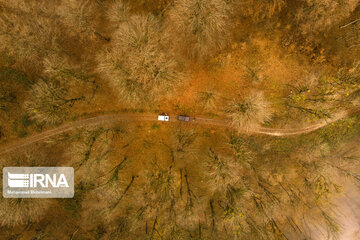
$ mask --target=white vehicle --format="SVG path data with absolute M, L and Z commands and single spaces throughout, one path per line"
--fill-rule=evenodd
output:
M 169 116 L 167 114 L 163 113 L 164 114 L 158 115 L 158 121 L 169 121 Z

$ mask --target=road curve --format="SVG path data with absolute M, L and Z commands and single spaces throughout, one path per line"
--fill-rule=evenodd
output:
M 41 133 L 24 138 L 12 143 L 6 144 L 4 146 L 0 146 L 0 155 L 7 153 L 28 145 L 72 130 L 78 128 L 95 126 L 104 124 L 113 123 L 120 121 L 142 121 L 157 122 L 157 115 L 153 114 L 131 113 L 122 113 L 120 114 L 103 115 L 84 119 L 82 119 L 69 123 L 63 125 L 53 129 L 45 131 Z M 303 128 L 291 129 L 277 129 L 260 127 L 260 128 L 252 130 L 244 131 L 244 133 L 253 134 L 262 134 L 272 136 L 293 136 L 308 133 L 314 131 L 340 119 L 344 115 L 339 115 L 338 117 Z M 230 119 L 213 119 L 201 117 L 192 118 L 191 124 L 196 124 L 207 125 L 217 127 L 233 128 L 230 123 Z M 176 122 L 176 116 L 170 116 L 170 122 Z M 189 124 L 188 122 L 183 124 Z

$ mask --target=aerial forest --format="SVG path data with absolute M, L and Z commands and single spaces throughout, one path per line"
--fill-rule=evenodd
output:
M 12 166 L 52 166 L 74 167 L 75 195 L 70 199 L 0 198 L 0 239 L 36 240 L 45 239 L 96 240 L 183 240 L 360 240 L 360 0 L 0 0 L 0 168 Z M 156 116 L 170 114 L 170 122 L 157 121 Z M 190 123 L 176 120 L 177 115 L 190 116 Z

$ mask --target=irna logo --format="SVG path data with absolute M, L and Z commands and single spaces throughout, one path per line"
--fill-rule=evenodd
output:
M 3 170 L 3 197 L 8 198 L 72 198 L 74 195 L 74 169 L 71 167 L 5 167 Z
M 51 176 L 48 174 L 17 174 L 8 172 L 8 186 L 12 188 L 28 188 L 26 187 L 35 188 L 40 187 L 47 188 L 50 186 L 55 188 L 64 187 L 69 187 L 68 183 L 64 174 L 60 174 L 58 178 L 56 173 Z

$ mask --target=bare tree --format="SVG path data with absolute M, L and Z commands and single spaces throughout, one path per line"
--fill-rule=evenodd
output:
M 237 1 L 235 0 L 235 6 L 237 6 L 240 13 L 245 16 L 249 17 L 257 21 L 269 18 L 273 16 L 281 11 L 285 4 L 285 0 L 265 0 L 261 1 L 253 0 Z
M 53 206 L 54 202 L 52 199 L 39 199 L 13 198 L 0 198 L 0 227 L 13 227 L 26 224 L 35 223 L 41 220 L 49 209 Z M 0 167 L 13 166 L 27 166 L 52 165 L 57 164 L 51 160 L 47 159 L 44 151 L 40 151 L 37 149 L 31 148 L 13 155 L 7 155 L 0 157 Z M 2 184 L 1 186 L 1 192 L 2 190 Z
M 221 192 L 229 190 L 231 191 L 231 188 L 234 188 L 237 183 L 241 180 L 241 168 L 234 160 L 231 156 L 225 156 L 219 155 L 210 147 L 205 163 L 206 168 L 205 172 L 208 177 L 209 186 L 214 192 L 219 191 Z
M 239 131 L 246 131 L 252 128 L 257 127 L 271 119 L 272 111 L 269 103 L 265 99 L 261 92 L 253 92 L 242 101 L 238 101 L 234 100 L 230 103 L 226 109 L 227 114 L 232 120 L 232 125 Z
M 98 15 L 99 5 L 95 1 L 81 0 L 80 1 L 68 0 L 63 1 L 62 4 L 56 4 L 52 1 L 26 1 L 12 0 L 10 1 L 0 1 L 0 44 L 1 42 L 0 50 L 4 51 L 16 59 L 17 64 L 28 72 L 38 74 L 42 69 L 43 58 L 53 54 L 60 54 L 70 56 L 75 59 L 82 58 L 87 52 L 81 51 L 84 45 L 89 45 L 96 35 L 104 40 L 109 41 L 109 39 L 97 31 L 95 21 Z
M 7 112 L 8 110 L 8 106 L 15 101 L 16 97 L 13 93 L 10 92 L 3 88 L 4 87 L 0 85 L 0 110 L 3 111 Z
M 1 44 L 0 49 L 7 52 L 11 56 L 15 57 L 18 61 L 22 62 L 22 67 L 27 69 L 27 65 L 38 66 L 38 59 L 47 54 L 54 52 L 62 52 L 61 47 L 58 40 L 61 35 L 60 31 L 61 25 L 56 17 L 43 12 L 44 4 L 39 1 L 29 1 L 25 2 L 14 0 L 12 1 L 1 1 L 0 4 L 0 30 L 0 40 Z M 38 11 L 35 15 L 34 13 L 34 8 Z
M 100 129 L 90 129 L 85 131 L 81 133 L 80 139 L 77 139 L 71 150 L 72 154 L 72 160 L 74 168 L 77 170 L 83 166 L 88 165 L 85 171 L 84 178 L 82 179 L 87 179 L 89 174 L 93 171 L 96 171 L 94 175 L 98 175 L 101 171 L 102 167 L 97 166 L 92 169 L 92 164 L 97 163 L 104 163 L 108 155 L 111 151 L 110 146 L 111 145 L 114 132 L 110 129 L 98 128 Z
M 167 23 L 169 31 L 172 32 L 171 41 L 176 50 L 184 53 L 189 57 L 196 60 L 203 61 L 217 53 L 224 48 L 229 41 L 230 36 L 229 27 L 229 7 L 224 0 L 176 0 L 173 7 L 169 10 L 168 15 Z
M 220 98 L 220 94 L 215 90 L 210 88 L 204 91 L 200 92 L 199 93 L 199 99 L 202 103 L 203 109 L 206 110 L 212 110 L 216 108 L 216 104 L 219 98 Z
M 337 24 L 350 15 L 355 9 L 358 5 L 360 1 L 358 0 L 302 0 L 303 6 L 299 8 L 297 12 L 296 19 L 298 21 L 301 30 L 303 34 L 307 34 L 314 33 L 321 31 L 327 30 L 334 25 Z
M 76 36 L 78 39 L 79 37 L 84 38 L 91 36 L 96 32 L 95 22 L 96 18 L 96 12 L 99 11 L 99 4 L 95 1 L 83 0 L 65 0 L 55 8 L 54 11 L 61 19 L 61 22 L 67 27 L 71 29 L 70 34 Z
M 130 11 L 128 5 L 121 0 L 116 0 L 118 1 L 114 1 L 108 8 L 108 10 L 106 14 L 107 19 L 117 28 L 122 23 L 128 20 L 128 17 L 131 15 L 129 11 Z
M 124 2 L 128 3 L 131 7 L 133 11 L 138 12 L 151 12 L 155 14 L 159 14 L 164 11 L 169 4 L 173 1 L 169 0 L 140 0 L 136 1 L 128 0 L 124 0 Z
M 23 198 L 12 199 L 2 198 L 0 201 L 0 213 L 1 221 L 0 219 L 1 226 L 8 226 L 13 227 L 19 225 L 27 224 L 31 222 L 37 222 L 45 215 L 47 210 L 51 207 L 51 200 L 47 199 L 21 199 Z
M 37 83 L 33 85 L 29 93 L 29 98 L 24 104 L 25 109 L 31 118 L 42 124 L 56 124 L 60 123 L 69 117 L 69 108 L 71 108 L 76 101 L 83 100 L 83 97 L 73 98 L 69 98 L 68 91 L 65 87 L 61 86 L 59 82 L 55 81 L 47 81 L 43 79 L 39 79 Z
M 174 84 L 181 79 L 183 75 L 179 71 L 179 65 L 175 59 L 165 51 L 162 45 L 160 22 L 151 15 L 143 16 L 137 15 L 129 18 L 129 20 L 121 24 L 115 33 L 113 42 L 111 48 L 106 52 L 99 56 L 100 65 L 99 69 L 117 90 L 121 98 L 130 104 L 154 102 L 167 92 L 171 90 Z

